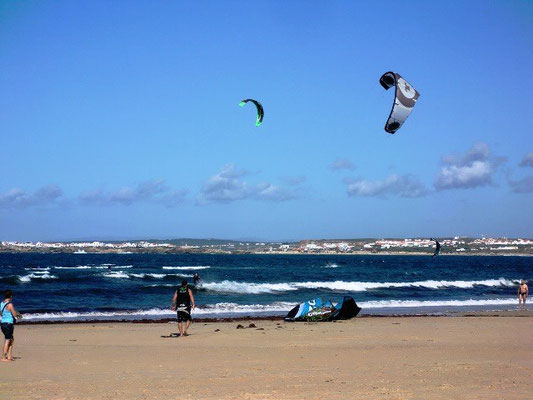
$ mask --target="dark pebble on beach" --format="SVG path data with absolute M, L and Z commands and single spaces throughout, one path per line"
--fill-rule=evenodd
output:
M 219 332 L 221 330 L 219 329 L 215 329 L 215 332 Z
M 250 323 L 248 327 L 249 328 L 256 328 L 256 325 L 254 323 Z
M 255 330 L 264 330 L 264 328 L 258 328 Z
M 244 326 L 240 324 L 238 325 L 237 325 L 236 329 L 244 329 Z

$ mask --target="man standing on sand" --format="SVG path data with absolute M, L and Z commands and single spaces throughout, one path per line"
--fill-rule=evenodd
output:
M 186 280 L 183 280 L 180 287 L 176 290 L 172 300 L 172 305 L 171 309 L 174 311 L 177 311 L 178 328 L 181 336 L 188 336 L 187 331 L 190 325 L 192 319 L 190 314 L 191 312 L 191 304 L 193 309 L 195 309 L 195 302 L 193 294 L 190 288 L 189 288 Z M 183 329 L 182 322 L 186 322 L 185 329 Z
M 15 309 L 12 303 L 13 294 L 11 290 L 6 290 L 4 293 L 4 300 L 0 303 L 1 329 L 5 337 L 5 341 L 3 347 L 1 361 L 14 361 L 12 353 L 14 341 L 14 326 L 16 318 L 21 318 L 21 316 Z
M 523 304 L 523 308 L 526 309 L 526 301 L 528 293 L 528 287 L 525 280 L 522 280 L 520 284 L 518 289 L 519 307 Z

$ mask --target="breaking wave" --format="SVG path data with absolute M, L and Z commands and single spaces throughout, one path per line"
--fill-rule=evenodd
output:
M 15 276 L 17 277 L 19 281 L 24 283 L 29 282 L 34 279 L 44 279 L 42 280 L 51 279 L 57 279 L 57 276 L 51 275 L 46 271 L 41 273 L 40 273 L 36 272 L 27 275 L 21 276 Z
M 145 317 L 152 318 L 175 318 L 175 312 L 167 309 L 155 308 L 143 310 L 107 311 L 67 312 L 24 313 L 24 321 L 37 321 L 41 320 L 52 321 L 77 320 L 116 319 L 124 318 L 137 319 Z M 291 309 L 296 304 L 287 302 L 278 302 L 266 305 L 258 304 L 252 304 L 220 303 L 202 306 L 192 311 L 193 317 L 211 316 L 216 317 L 221 315 L 240 315 L 245 314 L 252 315 L 258 313 L 283 313 Z
M 261 283 L 241 282 L 225 280 L 220 282 L 203 282 L 202 288 L 216 292 L 231 293 L 256 294 L 292 291 L 302 289 L 322 289 L 338 291 L 355 292 L 386 288 L 407 288 L 411 287 L 416 288 L 439 289 L 454 287 L 464 289 L 472 288 L 478 286 L 510 287 L 515 286 L 520 281 L 500 278 L 496 279 L 473 281 L 440 281 L 432 280 L 409 282 L 374 282 L 340 281 L 324 282 L 320 281 L 279 283 Z
M 132 278 L 143 279 L 171 279 L 179 277 L 180 278 L 189 278 L 193 276 L 189 275 L 177 273 L 173 274 L 144 273 L 127 273 L 123 271 L 111 271 L 103 274 L 104 277 L 109 278 L 128 279 Z
M 497 299 L 493 299 L 477 300 L 473 299 L 463 300 L 452 300 L 430 301 L 402 300 L 386 300 L 376 301 L 358 302 L 358 305 L 363 308 L 407 308 L 430 307 L 443 307 L 480 306 L 503 305 L 516 305 L 518 300 L 509 298 L 501 299 Z
M 31 271 L 49 271 L 50 269 L 50 267 L 28 267 L 23 269 Z
M 202 282 L 202 289 L 224 293 L 236 293 L 255 294 L 268 293 L 281 292 L 293 290 L 297 290 L 297 288 L 288 283 L 254 283 L 230 281 L 227 280 L 219 282 Z
M 455 281 L 435 280 L 431 280 L 408 282 L 348 282 L 344 281 L 324 282 L 303 282 L 290 284 L 298 288 L 315 289 L 324 289 L 344 291 L 354 292 L 385 288 L 405 288 L 414 287 L 432 289 L 450 288 L 451 287 L 465 289 L 472 288 L 476 286 L 502 286 L 509 287 L 516 286 L 519 280 L 511 280 L 503 278 L 495 279 L 473 281 L 467 281 L 459 280 Z
M 88 265 L 66 266 L 55 266 L 54 269 L 65 270 L 74 270 L 95 269 L 128 269 L 133 267 L 133 265 L 126 265 L 118 266 L 114 264 L 102 264 L 98 265 Z
M 169 270 L 196 270 L 207 269 L 212 268 L 209 266 L 163 266 L 162 269 Z

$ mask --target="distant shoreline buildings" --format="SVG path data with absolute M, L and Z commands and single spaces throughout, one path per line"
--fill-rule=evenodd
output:
M 128 254 L 137 253 L 169 253 L 248 254 L 288 253 L 293 254 L 431 254 L 435 246 L 434 241 L 427 239 L 342 239 L 304 240 L 296 242 L 251 242 L 209 239 L 176 239 L 164 241 L 154 240 L 125 241 L 60 242 L 30 242 L 4 241 L 0 242 L 0 252 L 18 253 L 71 253 L 75 254 L 102 253 Z M 442 246 L 441 255 L 457 254 L 464 255 L 533 255 L 533 239 L 511 238 L 479 238 L 455 237 L 453 238 L 438 238 Z

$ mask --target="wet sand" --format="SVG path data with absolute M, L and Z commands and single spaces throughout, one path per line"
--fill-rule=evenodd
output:
M 200 323 L 192 324 L 189 337 L 165 338 L 160 337 L 178 331 L 175 323 L 144 324 L 122 323 L 37 325 L 16 326 L 15 362 L 0 364 L 0 399 L 313 399 L 527 399 L 533 392 L 533 316 L 530 312 L 497 316 L 413 317 L 370 317 L 332 323 L 288 323 L 270 320 Z M 235 329 L 240 323 L 246 329 Z

